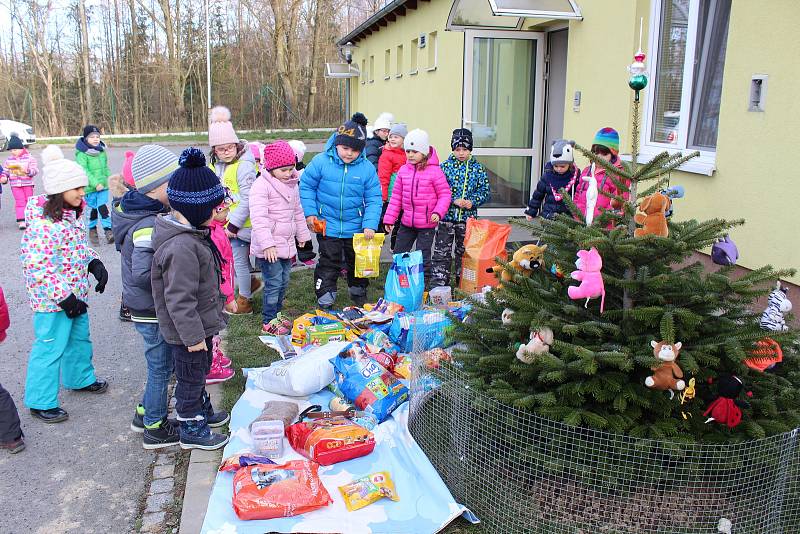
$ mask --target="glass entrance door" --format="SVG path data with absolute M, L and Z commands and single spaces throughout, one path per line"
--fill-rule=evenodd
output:
M 519 214 L 530 196 L 533 169 L 539 168 L 543 76 L 543 34 L 535 32 L 468 30 L 466 36 L 463 113 L 465 126 L 473 131 L 474 143 L 473 153 L 486 168 L 490 178 L 492 198 L 482 211 L 487 215 Z

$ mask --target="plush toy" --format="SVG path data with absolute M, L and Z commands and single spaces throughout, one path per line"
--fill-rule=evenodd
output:
M 547 245 L 529 244 L 521 247 L 515 251 L 509 264 L 514 270 L 523 275 L 528 276 L 536 269 L 540 268 L 543 264 L 544 251 L 547 249 Z M 487 269 L 488 272 L 500 273 L 501 282 L 508 282 L 513 279 L 513 274 L 500 265 Z
M 713 263 L 720 265 L 727 266 L 735 265 L 739 255 L 737 246 L 730 238 L 727 234 L 722 238 L 713 244 L 711 251 L 711 256 Z
M 648 235 L 654 235 L 664 237 L 668 237 L 668 229 L 665 214 L 671 205 L 671 201 L 668 196 L 660 193 L 655 193 L 652 195 L 648 196 L 643 199 L 634 217 L 634 221 L 638 224 L 643 226 L 643 228 L 637 228 L 634 233 L 634 237 L 642 237 Z
M 671 200 L 682 198 L 684 197 L 685 193 L 683 186 L 678 185 L 672 186 L 660 191 L 660 193 L 666 196 Z M 673 207 L 671 202 L 669 207 L 665 213 L 665 217 L 670 218 L 673 214 Z
M 683 372 L 676 362 L 683 343 L 679 342 L 672 344 L 663 341 L 659 342 L 652 340 L 651 344 L 655 358 L 662 363 L 653 367 L 653 375 L 646 377 L 645 381 L 645 385 L 650 388 L 658 390 L 669 390 L 671 400 L 674 396 L 674 390 L 681 391 L 686 387 Z
M 792 310 L 792 304 L 788 297 L 788 289 L 781 286 L 780 281 L 777 281 L 775 289 L 769 294 L 767 307 L 763 313 L 760 320 L 760 325 L 762 329 L 779 332 L 785 332 L 789 329 L 785 321 L 784 314 Z
M 773 368 L 779 363 L 783 362 L 783 357 L 782 346 L 768 336 L 755 342 L 755 347 L 749 351 L 750 357 L 742 362 L 751 369 L 762 372 Z
M 576 300 L 585 298 L 586 302 L 585 307 L 588 307 L 589 299 L 601 297 L 600 312 L 603 313 L 604 307 L 605 292 L 603 279 L 600 271 L 602 267 L 602 258 L 594 246 L 588 250 L 581 250 L 577 251 L 578 260 L 576 262 L 576 266 L 578 270 L 572 272 L 570 276 L 574 279 L 581 282 L 579 286 L 570 286 L 568 289 L 568 294 L 571 299 Z
M 511 324 L 512 320 L 512 316 L 515 312 L 511 309 L 509 308 L 505 308 L 502 313 L 501 316 L 501 321 L 503 325 L 507 326 Z
M 734 375 L 726 375 L 718 376 L 717 383 L 718 397 L 710 404 L 703 415 L 708 417 L 706 423 L 713 421 L 726 425 L 731 429 L 737 426 L 742 420 L 742 415 L 741 408 L 745 408 L 749 407 L 749 403 L 736 399 L 744 389 L 743 381 Z M 752 392 L 747 392 L 748 397 L 752 396 Z M 713 383 L 710 379 L 708 383 Z
M 536 356 L 549 352 L 549 349 L 554 340 L 554 335 L 552 330 L 548 327 L 542 327 L 539 331 L 531 331 L 529 343 L 525 344 L 521 344 L 518 349 L 516 355 L 517 359 L 527 364 L 532 364 Z
M 597 180 L 595 176 L 595 163 L 591 163 L 590 171 L 586 176 L 582 176 L 581 179 L 587 182 L 588 186 L 586 192 L 586 210 L 585 212 L 586 226 L 591 226 L 593 222 L 595 207 L 597 203 L 599 193 Z

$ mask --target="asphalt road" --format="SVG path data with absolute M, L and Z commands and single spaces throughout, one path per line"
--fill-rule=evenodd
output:
M 139 496 L 143 493 L 147 468 L 154 454 L 141 448 L 141 436 L 128 430 L 133 410 L 142 393 L 146 374 L 140 338 L 131 325 L 117 319 L 121 287 L 119 273 L 119 256 L 113 245 L 103 244 L 96 248 L 111 276 L 105 294 L 92 293 L 89 303 L 91 331 L 95 351 L 94 360 L 97 376 L 111 382 L 105 395 L 90 395 L 61 391 L 60 404 L 70 415 L 69 421 L 50 426 L 33 419 L 22 403 L 28 354 L 33 340 L 32 313 L 28 304 L 19 258 L 20 231 L 16 227 L 11 193 L 5 185 L 0 212 L 0 280 L 10 308 L 12 323 L 7 340 L 0 346 L 0 381 L 10 392 L 20 412 L 27 449 L 18 455 L 0 454 L 0 525 L 1 533 L 128 532 L 133 530 Z M 110 166 L 113 172 L 121 168 L 126 148 L 110 149 Z M 41 164 L 40 147 L 32 151 Z M 72 158 L 72 150 L 65 149 L 68 158 Z M 42 192 L 39 180 L 37 190 Z M 7 152 L 0 154 L 5 160 Z

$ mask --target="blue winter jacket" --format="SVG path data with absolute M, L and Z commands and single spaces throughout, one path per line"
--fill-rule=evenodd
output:
M 382 207 L 382 193 L 380 184 L 375 168 L 365 157 L 364 150 L 351 164 L 345 164 L 338 155 L 334 141 L 335 134 L 329 138 L 324 151 L 316 155 L 305 169 L 300 181 L 300 197 L 305 217 L 314 216 L 326 221 L 326 237 L 351 238 L 353 234 L 362 232 L 364 228 L 378 229 Z

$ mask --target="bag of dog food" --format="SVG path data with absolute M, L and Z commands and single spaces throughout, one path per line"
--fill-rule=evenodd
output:
M 468 218 L 466 226 L 466 232 L 464 242 L 465 250 L 462 262 L 462 271 L 460 289 L 466 293 L 471 294 L 479 293 L 484 286 L 496 287 L 499 282 L 493 272 L 486 272 L 496 265 L 495 258 L 507 259 L 506 242 L 511 232 L 511 226 L 507 224 L 501 224 L 485 219 Z
M 351 418 L 338 412 L 322 412 L 320 405 L 314 405 L 300 414 L 298 422 L 286 428 L 286 435 L 292 447 L 300 454 L 322 465 L 329 465 L 367 455 L 375 448 L 375 442 L 373 434 L 368 430 L 352 421 Z M 346 412 L 355 417 L 359 412 Z
M 340 355 L 331 360 L 335 368 L 337 385 L 346 398 L 355 404 L 357 408 L 375 416 L 379 423 L 384 421 L 392 412 L 396 408 L 408 399 L 409 392 L 407 388 L 396 376 L 364 353 L 348 357 Z
M 241 520 L 268 519 L 300 515 L 328 505 L 333 502 L 318 476 L 319 465 L 306 460 L 296 460 L 281 464 L 258 464 L 238 469 L 233 480 L 233 497 L 232 502 L 235 513 Z
M 363 233 L 357 233 L 353 235 L 353 248 L 355 252 L 355 277 L 360 278 L 373 278 L 379 276 L 380 266 L 380 256 L 385 237 L 385 233 L 375 233 L 373 238 L 369 240 L 365 238 Z

